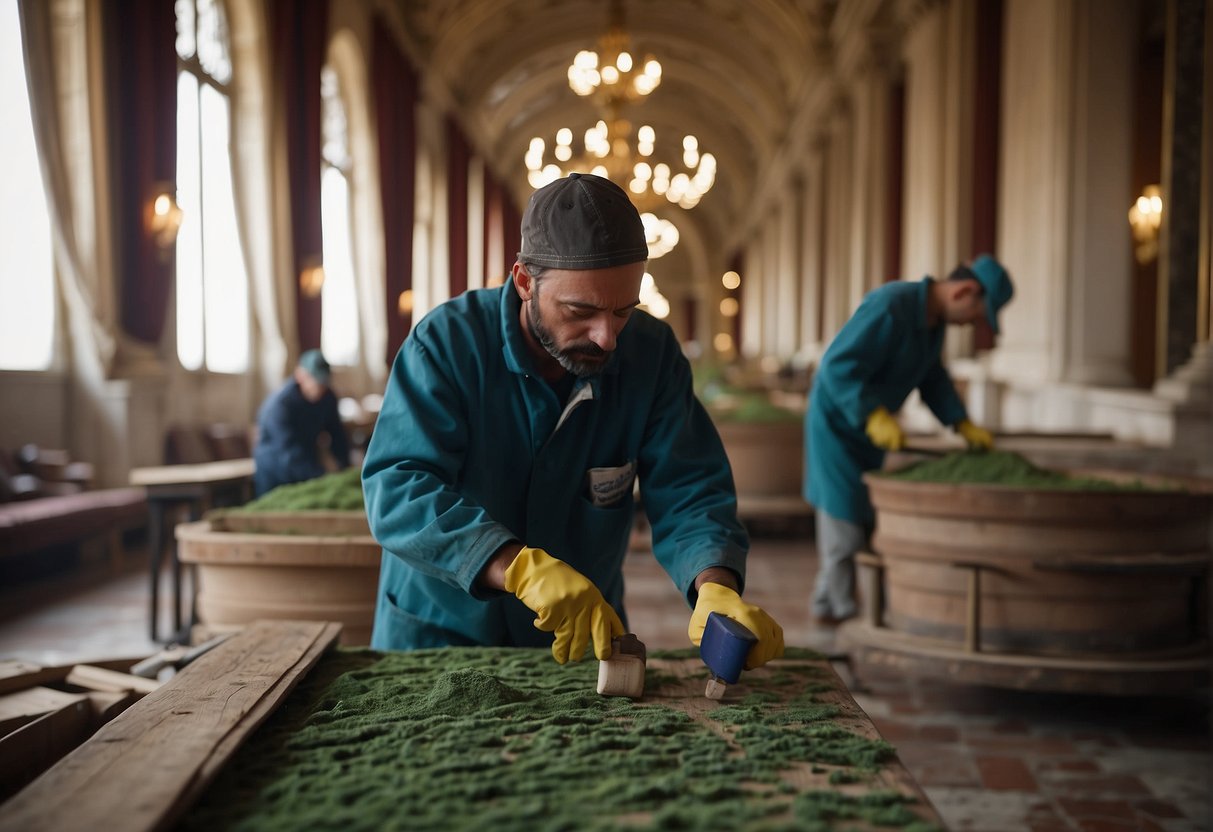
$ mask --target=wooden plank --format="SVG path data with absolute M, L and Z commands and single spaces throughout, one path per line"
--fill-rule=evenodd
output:
M 36 719 L 45 714 L 59 710 L 86 699 L 84 695 L 69 693 L 45 687 L 37 686 L 0 696 L 0 736 L 7 734 Z
M 53 830 L 91 832 L 99 827 L 109 831 L 169 829 L 235 750 L 274 709 L 336 639 L 341 626 L 327 622 L 258 621 L 202 657 L 105 726 L 78 749 L 13 798 L 0 816 L 2 832 Z
M 68 684 L 97 691 L 112 692 L 132 691 L 143 694 L 152 693 L 162 685 L 156 680 L 89 665 L 75 665 L 65 679 Z
M 0 661 L 0 695 L 51 682 L 59 682 L 65 679 L 71 667 L 44 666 L 29 662 L 9 659 Z
M 4 800 L 42 773 L 85 740 L 91 732 L 91 714 L 86 695 L 79 695 L 73 702 L 44 715 L 0 739 L 0 801 Z
M 250 458 L 241 458 L 196 464 L 143 467 L 132 469 L 130 473 L 130 484 L 148 486 L 179 484 L 213 483 L 250 477 L 254 474 L 254 461 Z

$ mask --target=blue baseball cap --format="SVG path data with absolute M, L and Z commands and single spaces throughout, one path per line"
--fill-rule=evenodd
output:
M 995 334 L 1000 332 L 997 316 L 1002 307 L 1013 298 L 1014 290 L 1009 275 L 1005 268 L 991 255 L 983 254 L 976 258 L 969 268 L 982 287 L 985 297 L 988 320 Z
M 299 359 L 298 366 L 306 371 L 320 384 L 328 386 L 331 376 L 331 367 L 319 349 L 311 349 L 304 352 Z

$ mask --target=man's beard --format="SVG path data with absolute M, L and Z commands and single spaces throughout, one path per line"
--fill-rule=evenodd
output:
M 593 342 L 575 343 L 564 349 L 560 349 L 554 337 L 544 324 L 539 309 L 538 286 L 529 304 L 528 319 L 532 335 L 559 364 L 562 368 L 580 378 L 597 375 L 605 364 L 605 360 L 586 360 L 596 358 L 603 359 L 609 354 Z

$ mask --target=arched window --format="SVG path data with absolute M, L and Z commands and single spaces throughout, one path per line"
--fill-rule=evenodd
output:
M 17 0 L 0 0 L 0 112 L 6 113 L 6 124 L 0 132 L 0 159 L 4 164 L 3 185 L 0 189 L 0 370 L 47 370 L 51 365 L 53 352 L 55 292 L 51 228 L 34 137 L 26 79 Z
M 176 281 L 177 353 L 185 369 L 229 373 L 248 370 L 250 335 L 248 281 L 236 213 L 230 147 L 231 125 L 230 83 L 232 74 L 226 17 L 220 0 L 176 0 L 177 50 L 179 56 L 177 177 L 178 201 L 184 216 L 177 240 Z
M 332 365 L 353 366 L 359 363 L 359 320 L 354 268 L 351 199 L 352 167 L 347 112 L 339 76 L 331 65 L 325 65 L 321 74 L 322 179 L 321 184 L 324 278 L 321 298 L 322 310 L 321 349 Z

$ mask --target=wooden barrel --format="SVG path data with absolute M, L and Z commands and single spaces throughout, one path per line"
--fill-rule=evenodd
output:
M 716 424 L 731 465 L 736 489 L 739 495 L 764 496 L 797 496 L 801 493 L 803 464 L 803 424 L 799 421 L 740 422 L 721 419 Z
M 908 481 L 868 474 L 866 480 L 878 518 L 873 543 L 884 573 L 884 625 L 901 633 L 964 644 L 969 618 L 974 615 L 981 650 L 1061 655 L 1166 653 L 1187 650 L 1205 638 L 1212 498 L 1207 483 L 1193 484 L 1193 490 L 1087 491 Z
M 218 629 L 246 624 L 258 618 L 336 621 L 342 623 L 342 645 L 369 645 L 373 620 L 382 548 L 367 531 L 365 515 L 360 512 L 314 512 L 282 513 L 278 518 L 233 512 L 217 512 L 200 521 L 176 526 L 180 561 L 195 565 L 198 589 L 196 607 L 199 623 Z M 344 515 L 319 526 L 329 533 L 318 534 L 313 514 Z M 278 529 L 280 533 L 231 529 L 231 525 L 242 526 L 246 523 L 258 529 Z M 288 533 L 301 529 L 312 529 L 313 533 Z

